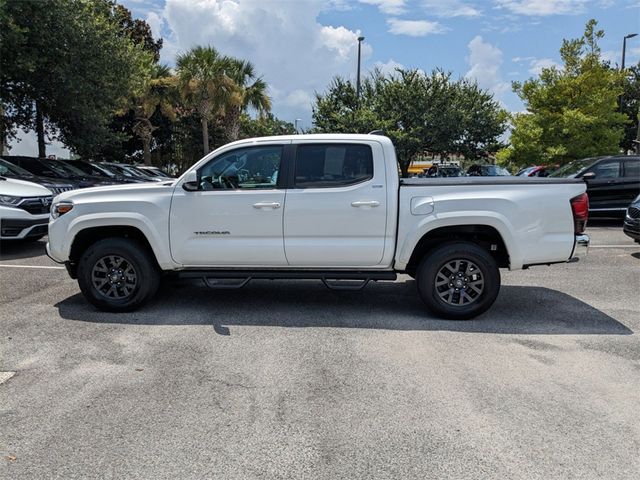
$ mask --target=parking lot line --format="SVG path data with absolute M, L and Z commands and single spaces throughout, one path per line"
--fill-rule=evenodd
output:
M 615 245 L 590 245 L 589 248 L 640 248 L 640 246 L 638 245 L 621 244 Z
M 66 267 L 52 266 L 47 266 L 25 265 L 16 265 L 0 264 L 0 268 L 15 268 L 36 269 L 53 269 L 64 270 L 65 268 Z

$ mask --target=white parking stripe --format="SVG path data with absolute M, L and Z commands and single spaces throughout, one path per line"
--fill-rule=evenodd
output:
M 640 248 L 640 245 L 630 245 L 626 244 L 628 245 L 590 245 L 589 248 Z
M 24 265 L 16 265 L 0 264 L 0 268 L 15 268 L 36 269 L 45 269 L 64 270 L 65 268 L 66 267 L 52 266 L 46 266 Z

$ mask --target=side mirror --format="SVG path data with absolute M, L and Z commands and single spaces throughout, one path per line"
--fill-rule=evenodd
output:
M 588 180 L 592 180 L 596 178 L 596 176 L 595 172 L 588 172 L 583 175 L 582 174 L 582 179 L 588 181 Z
M 199 185 L 196 171 L 190 171 L 185 175 L 185 179 L 181 187 L 186 191 L 196 191 L 199 189 Z

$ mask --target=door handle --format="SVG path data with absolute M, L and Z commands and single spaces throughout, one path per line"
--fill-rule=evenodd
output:
M 281 204 L 277 202 L 260 202 L 253 204 L 253 207 L 258 209 L 263 208 L 269 208 L 276 209 L 281 207 Z
M 362 207 L 367 206 L 372 207 L 376 207 L 380 205 L 380 203 L 381 202 L 373 200 L 375 201 L 355 201 L 351 203 L 351 206 L 356 207 Z

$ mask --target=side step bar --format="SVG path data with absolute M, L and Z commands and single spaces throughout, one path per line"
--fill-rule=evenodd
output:
M 371 281 L 385 280 L 392 281 L 396 280 L 397 274 L 391 271 L 329 271 L 307 270 L 191 270 L 179 271 L 178 278 L 202 279 L 207 287 L 217 289 L 235 289 L 242 288 L 254 279 L 317 279 L 322 281 L 327 288 L 338 290 L 361 290 Z

